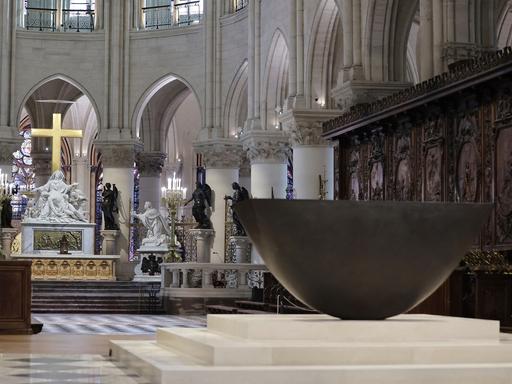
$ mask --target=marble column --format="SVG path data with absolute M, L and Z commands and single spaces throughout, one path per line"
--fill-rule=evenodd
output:
M 251 194 L 253 198 L 271 198 L 273 193 L 275 199 L 285 199 L 288 177 L 288 159 L 290 155 L 289 137 L 284 131 L 252 131 L 242 137 L 242 141 L 243 145 L 251 164 Z M 263 260 L 254 246 L 251 251 L 251 262 L 255 264 L 263 264 Z
M 12 171 L 13 161 L 13 154 L 16 150 L 20 149 L 21 142 L 15 141 L 11 141 L 0 139 L 0 169 L 2 174 L 11 175 Z
M 82 156 L 78 157 L 74 157 L 72 160 L 72 183 L 78 183 L 80 190 L 86 195 L 88 202 L 95 200 L 95 196 L 91 196 L 91 167 L 87 156 Z M 94 213 L 87 212 L 89 222 L 92 216 L 94 222 Z
M 44 185 L 48 180 L 51 175 L 51 154 L 48 150 L 43 152 L 32 152 L 31 155 L 33 163 L 33 168 L 35 175 L 35 183 L 36 187 Z
M 141 152 L 137 154 L 137 167 L 139 171 L 139 198 L 140 206 L 142 207 L 144 203 L 148 201 L 157 209 L 159 209 L 161 201 L 161 175 L 165 160 L 167 156 L 161 152 Z
M 212 255 L 210 259 L 212 263 L 223 263 L 225 254 L 225 203 L 224 196 L 233 194 L 232 185 L 233 182 L 239 182 L 239 169 L 242 157 L 242 146 L 239 142 L 228 139 L 219 139 L 208 141 L 195 143 L 194 147 L 197 152 L 202 154 L 204 163 L 206 170 L 206 182 L 211 188 L 213 192 L 213 203 L 211 219 L 215 233 L 212 251 Z
M 244 149 L 247 153 L 251 166 L 251 193 L 253 198 L 270 198 L 272 189 L 274 192 L 274 197 L 278 199 L 282 199 L 286 198 L 287 179 L 287 168 L 288 158 L 290 154 L 289 139 L 288 135 L 281 131 L 252 131 L 242 137 L 242 141 Z
M 333 111 L 325 110 L 321 111 L 315 110 L 291 110 L 284 113 L 281 119 L 283 126 L 290 134 L 292 138 L 293 150 L 293 179 L 294 187 L 297 199 L 320 199 L 320 186 L 319 175 L 326 182 L 323 186 L 326 199 L 333 199 L 334 195 L 334 153 L 333 144 L 326 141 L 321 137 L 322 131 L 322 123 L 339 115 L 339 111 Z
M 116 268 L 117 276 L 119 280 L 131 280 L 135 264 L 131 263 L 129 259 L 130 233 L 130 215 L 132 210 L 132 206 L 134 185 L 134 166 L 136 154 L 141 150 L 141 143 L 133 141 L 124 141 L 120 142 L 96 142 L 98 150 L 102 153 L 103 175 L 103 184 L 109 183 L 115 184 L 119 191 L 118 203 L 119 209 L 118 221 L 120 229 L 119 237 L 117 240 L 117 252 L 120 256 L 120 260 Z

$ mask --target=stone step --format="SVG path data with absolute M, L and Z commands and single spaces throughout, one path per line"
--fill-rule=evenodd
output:
M 119 282 L 57 281 L 37 281 L 33 283 L 32 299 L 33 311 L 41 313 L 148 313 L 163 312 L 158 292 L 159 288 L 159 283 Z M 150 299 L 150 293 L 158 293 L 154 299 Z
M 256 384 L 281 384 L 288 381 L 297 384 L 321 383 L 326 384 L 375 384 L 407 384 L 411 383 L 428 384 L 478 384 L 499 384 L 508 383 L 512 374 L 512 363 L 470 363 L 414 364 L 328 365 L 317 365 L 231 366 L 214 366 L 187 355 L 171 347 L 163 347 L 152 341 L 121 341 L 117 340 L 110 343 L 113 360 L 121 362 L 124 367 L 132 369 L 152 382 L 171 384 L 185 383 L 204 384 L 229 384 L 233 383 Z
M 153 315 L 160 314 L 166 314 L 160 307 L 154 310 L 150 310 L 146 308 L 137 309 L 125 308 L 114 309 L 112 308 L 83 308 L 75 309 L 65 308 L 63 309 L 59 308 L 55 309 L 47 308 L 33 308 L 32 311 L 34 313 L 49 314 L 140 314 L 149 314 Z

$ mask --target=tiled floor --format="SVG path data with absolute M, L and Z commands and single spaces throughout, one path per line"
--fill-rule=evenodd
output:
M 54 384 L 65 383 L 83 384 L 87 383 L 104 384 L 149 384 L 149 382 L 135 374 L 124 369 L 122 370 L 107 359 L 98 355 L 39 355 L 17 354 L 0 354 L 0 382 L 3 384 L 31 384 L 50 383 Z
M 157 328 L 180 327 L 194 328 L 206 326 L 206 316 L 180 316 L 158 315 L 102 315 L 58 314 L 33 314 L 33 319 L 43 323 L 43 333 L 60 334 L 97 334 L 101 335 L 118 334 L 151 334 L 155 333 Z

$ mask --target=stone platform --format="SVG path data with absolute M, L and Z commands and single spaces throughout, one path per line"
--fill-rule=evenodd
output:
M 499 334 L 499 323 L 494 321 L 421 315 L 403 315 L 383 321 L 343 321 L 324 315 L 208 315 L 208 329 L 171 328 L 158 330 L 156 341 L 112 341 L 111 346 L 114 359 L 138 371 L 153 382 L 171 384 L 178 383 L 215 384 L 219 383 L 272 384 L 291 382 L 295 384 L 316 383 L 328 384 L 351 383 L 363 384 L 458 383 L 512 383 L 512 337 Z

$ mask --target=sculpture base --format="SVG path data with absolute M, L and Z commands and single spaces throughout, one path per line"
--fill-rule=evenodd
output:
M 494 321 L 421 315 L 402 315 L 383 321 L 343 321 L 324 315 L 208 315 L 208 329 L 195 329 L 175 328 L 158 330 L 156 343 L 152 341 L 110 341 L 114 359 L 144 374 L 149 379 L 168 384 L 190 382 L 201 384 L 257 383 L 276 384 L 285 382 L 296 383 L 409 383 L 499 383 L 508 382 L 512 373 L 512 343 L 499 333 L 499 323 Z
M 211 263 L 211 250 L 212 250 L 215 233 L 214 229 L 190 229 L 189 232 L 192 237 L 195 241 L 196 251 L 196 255 L 192 255 L 191 259 L 186 261 L 192 262 L 203 263 Z
M 59 251 L 59 242 L 63 235 L 65 234 L 69 243 L 69 251 L 73 254 L 79 254 L 90 255 L 94 254 L 94 237 L 96 224 L 92 223 L 68 223 L 64 224 L 50 223 L 31 223 L 21 223 L 22 231 L 22 243 L 21 254 L 54 254 Z
M 45 254 L 24 254 L 11 257 L 16 260 L 32 260 L 32 280 L 61 280 L 65 281 L 72 280 L 99 281 L 116 281 L 115 263 L 121 256 L 105 255 L 85 255 L 81 254 L 71 255 Z
M 229 239 L 229 246 L 231 247 L 233 260 L 230 262 L 239 263 L 251 263 L 251 250 L 252 246 L 249 237 L 245 236 L 231 236 Z

